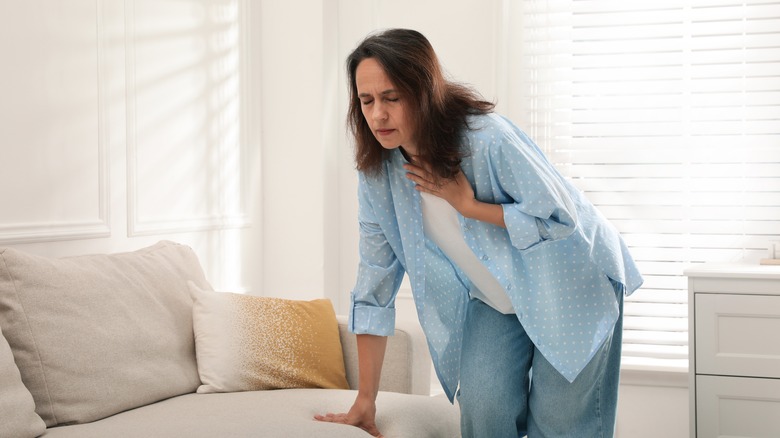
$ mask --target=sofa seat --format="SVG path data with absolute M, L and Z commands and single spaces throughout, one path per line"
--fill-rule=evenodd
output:
M 132 252 L 54 258 L 28 254 L 12 248 L 0 248 L 0 438 L 76 437 L 80 438 L 317 437 L 369 437 L 368 433 L 351 426 L 314 421 L 313 415 L 347 411 L 354 402 L 359 381 L 359 365 L 356 336 L 348 331 L 348 317 L 336 315 L 331 306 L 289 300 L 281 307 L 278 297 L 240 297 L 243 313 L 224 313 L 223 301 L 202 301 L 203 294 L 213 294 L 195 253 L 186 245 L 164 241 Z M 398 320 L 393 335 L 388 337 L 379 387 L 377 424 L 387 438 L 451 438 L 459 435 L 459 410 L 445 399 L 431 396 L 431 359 L 423 333 L 417 321 Z M 260 370 L 263 378 L 296 371 L 292 364 L 305 369 L 309 357 L 299 351 L 291 358 L 292 347 L 324 351 L 306 372 L 307 378 L 323 368 L 343 382 L 331 386 L 279 379 L 285 385 L 249 386 L 242 375 L 212 358 L 242 358 L 240 366 Z M 202 356 L 197 355 L 196 321 L 241 321 L 227 332 L 222 325 L 198 324 Z M 232 345 L 217 336 L 225 333 L 244 342 L 231 350 L 216 350 L 213 345 Z M 275 304 L 277 313 L 260 312 L 259 304 Z M 274 341 L 277 337 L 284 342 L 253 343 L 256 339 Z M 297 327 L 275 323 L 296 321 Z M 220 385 L 207 386 L 201 377 Z M 262 388 L 308 388 L 266 390 Z M 312 387 L 352 389 L 307 389 Z
M 356 427 L 313 421 L 314 414 L 333 412 L 346 412 L 354 401 L 356 392 L 351 390 L 286 389 L 282 390 L 210 394 L 186 394 L 124 412 L 90 423 L 48 428 L 43 438 L 102 438 L 106 437 L 127 438 L 184 438 L 223 438 L 234 437 L 291 438 L 300 437 L 367 438 L 369 434 Z M 386 438 L 459 437 L 457 408 L 441 397 L 380 392 L 377 402 L 377 425 Z

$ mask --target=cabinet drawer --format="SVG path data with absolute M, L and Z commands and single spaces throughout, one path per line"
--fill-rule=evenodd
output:
M 696 374 L 734 375 L 756 377 L 780 378 L 780 308 L 780 296 L 739 295 L 717 294 L 694 294 L 695 305 L 695 340 L 696 358 Z
M 771 438 L 780 437 L 780 380 L 713 376 L 696 376 L 696 414 L 697 438 L 738 437 Z

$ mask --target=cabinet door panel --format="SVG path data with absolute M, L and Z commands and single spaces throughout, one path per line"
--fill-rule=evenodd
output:
M 697 438 L 733 438 L 740 437 L 763 438 L 780 438 L 780 380 L 714 376 L 696 376 L 697 419 Z
M 731 375 L 780 378 L 780 296 L 697 294 L 695 296 L 695 334 L 696 356 L 695 365 L 697 374 Z

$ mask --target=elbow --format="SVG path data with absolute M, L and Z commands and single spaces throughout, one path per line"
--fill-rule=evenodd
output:
M 576 215 L 569 214 L 569 212 L 561 210 L 559 210 L 546 219 L 536 218 L 536 223 L 541 240 L 558 240 L 565 239 L 573 233 L 577 226 Z
M 513 246 L 522 251 L 533 249 L 542 244 L 567 238 L 574 232 L 577 226 L 576 216 L 562 210 L 557 211 L 545 218 L 536 217 L 522 212 L 515 208 L 507 207 L 504 216 L 511 242 Z

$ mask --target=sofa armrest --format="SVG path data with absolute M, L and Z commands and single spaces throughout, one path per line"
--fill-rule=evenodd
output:
M 387 347 L 383 364 L 379 390 L 384 391 L 423 395 L 430 395 L 431 365 L 431 360 L 426 340 L 421 328 L 417 323 L 402 321 L 397 321 L 394 335 L 388 337 Z M 356 340 L 356 336 L 348 331 L 347 316 L 339 315 L 338 320 L 347 378 L 350 388 L 358 389 L 358 360 Z

